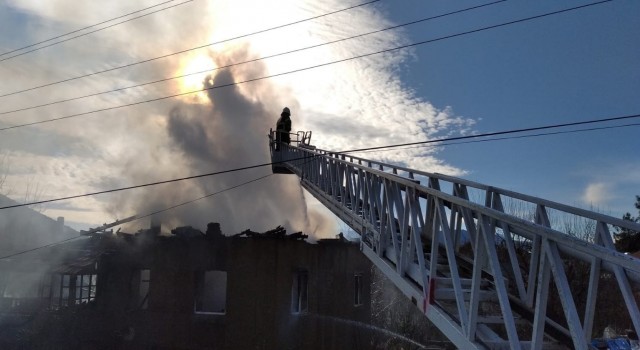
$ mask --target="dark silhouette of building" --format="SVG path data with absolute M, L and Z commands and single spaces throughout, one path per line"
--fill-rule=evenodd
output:
M 46 306 L 11 324 L 7 323 L 0 334 L 0 348 L 62 349 L 357 349 L 370 347 L 371 300 L 371 264 L 359 251 L 358 245 L 341 239 L 321 240 L 314 244 L 306 242 L 302 234 L 287 235 L 281 228 L 263 234 L 247 231 L 232 237 L 222 235 L 219 226 L 210 224 L 206 234 L 188 227 L 175 229 L 171 237 L 159 236 L 155 230 L 143 231 L 136 235 L 122 235 L 94 236 L 82 252 L 49 270 L 44 279 L 46 287 L 39 289 L 40 297 Z
M 79 235 L 78 232 L 65 225 L 65 221 L 64 217 L 59 217 L 55 220 L 37 211 L 27 207 L 18 207 L 2 210 L 0 210 L 0 256 L 4 256 L 36 247 L 53 243 Z M 7 197 L 0 194 L 0 206 L 7 206 L 18 205 L 19 203 Z

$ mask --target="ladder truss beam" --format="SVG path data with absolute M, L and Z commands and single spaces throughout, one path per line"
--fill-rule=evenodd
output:
M 326 151 L 282 145 L 281 150 L 272 154 L 274 160 L 284 161 L 283 166 L 300 177 L 302 186 L 361 236 L 361 250 L 458 348 L 489 349 L 497 348 L 525 349 L 562 348 L 562 343 L 575 348 L 586 348 L 593 331 L 595 301 L 597 297 L 599 275 L 605 271 L 614 275 L 636 331 L 640 335 L 640 314 L 630 286 L 630 281 L 640 281 L 640 264 L 638 260 L 615 251 L 609 230 L 613 225 L 640 231 L 640 225 L 604 215 L 530 196 L 445 175 L 435 174 Z M 580 319 L 563 263 L 569 260 L 581 261 L 590 265 L 587 304 L 584 316 Z M 596 222 L 592 241 L 580 240 L 551 225 L 549 210 L 558 211 Z M 505 200 L 519 200 L 534 210 L 531 221 L 505 211 Z M 550 319 L 547 313 L 547 304 L 551 297 L 560 299 L 567 327 Z M 470 189 L 484 193 L 484 204 L 470 200 Z M 563 334 L 561 342 L 546 332 L 554 330 L 553 334 Z M 554 293 L 548 288 L 552 280 L 555 285 Z

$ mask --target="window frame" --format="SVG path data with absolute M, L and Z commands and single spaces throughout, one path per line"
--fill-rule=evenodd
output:
M 49 307 L 52 309 L 58 309 L 69 306 L 80 305 L 84 302 L 88 303 L 95 300 L 96 295 L 97 273 L 76 274 L 72 273 L 53 273 L 51 276 L 49 294 Z M 84 284 L 84 280 L 88 280 L 88 285 Z M 86 295 L 82 292 L 86 289 Z

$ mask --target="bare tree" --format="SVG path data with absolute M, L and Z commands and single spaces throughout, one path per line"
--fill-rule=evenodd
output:
M 640 248 L 640 232 L 634 231 L 620 227 L 616 227 L 614 235 L 616 241 L 615 244 L 617 249 L 622 252 L 627 252 L 632 253 L 637 252 Z M 636 195 L 635 207 L 638 211 L 638 217 L 633 217 L 628 211 L 621 219 L 634 222 L 640 222 L 640 196 Z
M 623 298 L 613 275 L 603 271 L 600 276 L 596 306 L 598 310 L 593 327 L 595 334 L 600 334 L 608 326 L 620 331 L 630 327 L 631 323 L 628 311 L 624 304 L 613 302 Z M 576 304 L 580 317 L 583 317 L 584 310 L 588 296 L 591 264 L 561 254 L 566 275 L 569 282 L 572 296 Z M 594 220 L 547 208 L 547 212 L 551 228 L 582 240 L 593 243 L 595 239 L 597 222 Z M 534 222 L 536 209 L 533 204 L 509 198 L 505 202 L 505 212 L 531 222 Z M 567 327 L 562 306 L 554 282 L 551 280 L 547 312 L 548 317 Z M 532 241 L 525 239 L 516 239 L 517 235 L 514 239 L 518 261 L 525 281 L 527 280 L 532 246 Z M 509 264 L 509 259 L 506 247 L 498 246 L 499 259 L 505 266 Z M 503 269 L 506 275 L 512 277 L 511 269 Z M 598 208 L 591 207 L 591 211 L 599 211 Z M 640 196 L 637 205 L 640 211 Z M 637 293 L 637 286 L 632 286 Z M 510 287 L 515 288 L 512 284 Z
M 24 196 L 23 203 L 37 202 L 43 197 L 44 191 L 40 186 L 39 181 L 33 177 L 28 180 L 27 185 Z M 30 205 L 29 208 L 33 210 L 42 214 L 46 211 L 46 207 L 42 204 Z
M 8 182 L 7 181 L 10 170 L 10 157 L 9 153 L 5 152 L 0 154 L 0 195 L 8 197 L 11 195 L 12 189 L 7 186 Z M 27 181 L 26 189 L 22 198 L 22 203 L 36 202 L 43 197 L 44 191 L 36 177 L 30 177 Z M 44 213 L 46 209 L 43 205 L 33 205 L 29 208 L 40 213 Z
M 412 303 L 385 275 L 373 265 L 372 268 L 372 284 L 371 289 L 372 321 L 375 326 L 385 330 L 383 336 L 372 339 L 372 348 L 379 349 L 454 349 L 455 347 L 424 315 L 417 306 Z

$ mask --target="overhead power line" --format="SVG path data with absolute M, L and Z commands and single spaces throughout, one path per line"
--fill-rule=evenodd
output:
M 235 172 L 263 167 L 282 162 L 270 162 L 268 163 L 264 163 L 248 166 L 226 170 L 207 173 L 168 180 L 163 180 L 149 183 L 118 188 L 94 192 L 85 194 L 75 195 L 28 203 L 11 205 L 2 207 L 0 207 L 0 210 L 5 209 L 21 207 L 38 204 L 48 203 L 84 197 L 117 192 L 158 185 L 181 181 L 189 180 Z
M 142 215 L 137 216 L 132 222 L 164 212 L 195 202 L 224 192 L 247 185 L 251 183 L 257 182 L 268 177 L 272 176 L 274 174 L 269 174 L 262 176 L 225 189 L 208 194 L 188 201 L 184 202 L 159 210 L 155 211 Z
M 85 237 L 83 236 L 75 236 L 70 238 L 59 241 L 49 244 L 32 248 L 27 250 L 25 250 L 11 254 L 1 257 L 0 256 L 0 260 L 6 259 L 34 251 L 45 248 L 50 247 L 64 243 L 73 240 Z
M 135 11 L 88 26 L 63 34 L 41 41 L 34 43 L 9 51 L 0 54 L 0 57 L 35 46 L 48 42 L 76 33 L 119 19 L 138 13 L 163 5 L 174 1 L 176 0 L 170 0 Z M 171 6 L 123 21 L 89 32 L 78 35 L 44 46 L 40 47 L 6 58 L 0 60 L 0 62 L 30 53 L 44 48 L 49 47 L 87 35 L 110 28 L 114 26 L 147 16 L 151 14 L 166 10 L 175 7 L 194 1 L 192 0 L 188 0 Z
M 47 103 L 8 111 L 0 112 L 0 115 L 3 115 L 63 103 L 101 95 L 115 92 L 119 92 L 134 88 L 186 77 L 199 74 L 212 72 L 223 69 L 264 60 L 311 49 L 329 45 L 386 31 L 403 27 L 460 13 L 504 2 L 508 0 L 500 0 L 467 8 L 425 18 L 377 30 L 348 37 L 323 43 L 279 53 L 258 58 L 230 64 L 214 68 L 166 78 L 115 89 L 61 100 L 51 102 Z
M 567 127 L 592 124 L 640 118 L 640 114 L 632 114 L 634 115 L 629 115 L 607 118 L 596 119 L 565 123 L 525 128 L 515 129 L 471 135 L 459 136 L 423 141 L 419 141 L 393 145 L 368 147 L 367 148 L 355 149 L 347 151 L 337 151 L 331 153 L 352 153 L 364 151 L 380 150 L 384 149 L 401 147 L 406 146 L 411 146 L 437 143 L 445 141 L 452 141 L 472 139 L 477 138 L 527 132 Z
M 234 186 L 230 187 L 187 201 L 159 210 L 151 212 L 146 214 L 140 215 L 136 215 L 135 219 L 129 222 L 133 222 L 141 219 L 177 208 L 200 200 L 220 194 L 261 180 L 273 175 L 274 174 L 268 174 L 239 184 Z M 57 245 L 73 240 L 84 237 L 85 236 L 76 236 L 49 244 L 32 248 L 0 257 L 0 261 L 1 260 L 13 257 L 37 250 Z
M 55 118 L 16 125 L 8 126 L 0 129 L 2 131 L 28 126 L 47 123 L 67 119 L 88 115 L 100 112 L 112 110 L 144 104 L 197 93 L 237 85 L 253 82 L 300 72 L 349 61 L 384 53 L 405 49 L 416 46 L 448 39 L 501 27 L 512 24 L 519 23 L 557 14 L 563 13 L 612 1 L 613 0 L 605 0 L 584 5 L 578 6 L 512 21 L 502 23 L 481 28 L 422 41 L 370 53 L 347 58 L 307 67 L 289 71 L 226 84 L 216 85 L 210 87 L 146 100 L 110 107 Z
M 226 42 L 235 40 L 278 29 L 316 19 L 367 5 L 380 1 L 381 0 L 374 0 L 368 2 L 352 6 L 323 14 L 277 26 L 238 36 L 231 38 L 218 41 L 187 49 L 164 55 L 123 65 L 95 72 L 74 77 L 22 90 L 0 95 L 0 97 L 5 97 L 54 85 L 96 75 L 142 64 L 154 61 L 160 59 L 196 50 Z
M 398 148 L 394 148 L 378 150 L 373 150 L 363 151 L 359 153 L 382 152 L 429 147 L 437 147 L 454 145 L 489 142 L 508 140 L 529 138 L 545 136 L 549 136 L 594 131 L 605 130 L 629 127 L 640 126 L 640 123 L 629 123 L 620 125 L 600 127 L 586 128 L 581 129 L 552 132 L 548 132 L 515 136 L 491 138 L 480 140 L 475 140 L 455 142 L 445 142 L 432 145 L 420 145 Z
M 440 146 L 486 142 L 512 139 L 516 139 L 552 135 L 574 133 L 590 131 L 610 129 L 634 126 L 640 126 L 640 123 L 629 124 L 603 127 L 590 128 L 574 130 L 543 133 L 506 137 L 458 142 L 445 143 L 441 143 L 435 146 Z M 212 193 L 156 211 L 141 215 L 136 215 L 136 219 L 132 220 L 131 222 L 177 208 L 197 201 L 203 199 L 255 182 L 259 181 L 265 178 L 273 175 L 272 173 L 240 184 L 239 184 L 223 190 Z M 27 253 L 33 251 L 61 244 L 74 239 L 82 238 L 84 236 L 77 236 L 50 244 L 22 251 L 2 257 L 0 257 L 0 260 Z M 378 150 L 360 151 L 364 153 L 376 151 L 376 152 L 402 149 L 417 148 L 426 146 L 410 146 L 412 147 L 400 148 L 396 148 L 384 150 Z M 339 152 L 342 153 L 356 153 L 353 151 L 349 151 L 347 152 Z
M 431 144 L 452 141 L 518 133 L 550 129 L 598 123 L 636 118 L 640 118 L 640 114 L 580 121 L 574 122 L 508 130 L 479 134 L 445 138 L 430 140 L 372 147 L 330 152 L 344 154 L 373 150 L 377 150 L 424 144 Z M 299 160 L 309 160 L 309 157 L 301 157 L 283 161 L 263 163 L 220 171 L 212 172 L 173 179 L 157 181 L 148 183 L 94 192 L 39 201 L 0 207 L 0 210 L 5 209 L 27 206 L 55 202 L 59 201 L 122 191 L 182 181 L 195 179 L 236 172 Z

